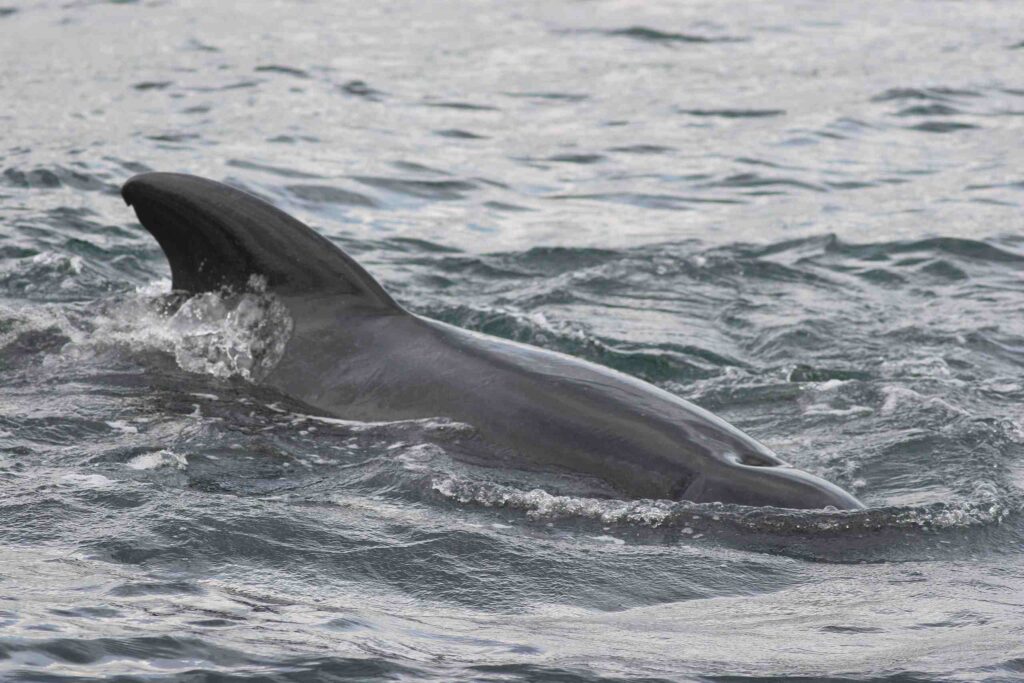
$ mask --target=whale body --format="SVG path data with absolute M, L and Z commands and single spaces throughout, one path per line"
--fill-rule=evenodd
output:
M 261 382 L 331 415 L 351 420 L 386 421 L 443 417 L 469 425 L 489 445 L 488 456 L 495 465 L 573 473 L 596 478 L 623 496 L 807 509 L 860 509 L 864 506 L 846 491 L 823 479 L 788 465 L 763 445 L 706 410 L 639 379 L 575 357 L 470 331 L 407 312 L 352 258 L 309 227 L 257 197 L 221 183 L 185 174 L 147 173 L 129 179 L 121 194 L 162 248 L 171 266 L 173 290 L 195 293 L 244 288 L 256 275 L 287 308 L 294 324 L 282 357 Z

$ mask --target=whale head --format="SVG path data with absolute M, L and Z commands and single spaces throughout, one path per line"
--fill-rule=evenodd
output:
M 780 462 L 759 464 L 730 463 L 721 468 L 710 469 L 696 478 L 683 494 L 684 499 L 699 503 L 722 501 L 749 506 L 767 506 L 792 509 L 817 509 L 858 510 L 866 508 L 861 502 L 845 490 L 820 477 Z

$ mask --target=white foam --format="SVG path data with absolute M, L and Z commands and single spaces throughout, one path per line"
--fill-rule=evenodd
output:
M 524 510 L 528 516 L 535 518 L 568 516 L 595 519 L 608 523 L 635 523 L 655 527 L 665 522 L 680 505 L 674 501 L 660 500 L 648 500 L 626 501 L 555 495 L 538 488 L 527 491 L 508 486 L 488 483 L 480 483 L 449 477 L 433 479 L 432 488 L 442 495 L 462 503 L 475 503 L 490 507 L 506 507 Z
M 625 545 L 625 540 L 608 535 L 600 535 L 598 536 L 592 536 L 591 538 L 596 541 L 609 544 L 616 545 Z
M 69 473 L 60 476 L 59 481 L 60 483 L 82 488 L 91 489 L 105 489 L 113 487 L 116 482 L 100 474 L 91 474 Z
M 850 380 L 830 379 L 826 381 L 814 384 L 813 389 L 821 391 L 832 391 L 850 383 Z
M 804 416 L 830 416 L 845 417 L 862 416 L 871 414 L 875 411 L 868 406 L 856 405 L 841 409 L 833 407 L 827 404 L 820 403 L 807 406 L 803 411 Z
M 126 434 L 134 434 L 138 433 L 138 428 L 124 420 L 116 420 L 114 421 L 107 421 L 106 424 L 111 428 Z
M 30 263 L 34 265 L 46 267 L 50 269 L 75 275 L 81 274 L 83 266 L 82 258 L 76 255 L 68 256 L 52 252 L 42 252 L 30 258 Z
M 883 415 L 891 415 L 902 405 L 909 403 L 920 404 L 923 400 L 923 396 L 913 390 L 897 386 L 886 386 L 881 389 L 885 397 L 879 412 Z
M 130 460 L 126 463 L 127 467 L 136 470 L 153 470 L 168 467 L 180 470 L 184 470 L 187 466 L 187 457 L 169 450 L 161 450 L 155 452 L 138 455 Z
M 433 490 L 459 503 L 520 510 L 530 519 L 539 520 L 566 518 L 588 519 L 607 524 L 623 524 L 653 528 L 679 526 L 681 533 L 690 538 L 704 537 L 705 533 L 696 533 L 699 522 L 716 524 L 726 520 L 730 524 L 760 532 L 772 529 L 798 529 L 804 532 L 843 532 L 856 530 L 886 528 L 960 528 L 1000 523 L 1012 512 L 1021 508 L 1020 500 L 1001 501 L 990 498 L 997 493 L 992 487 L 979 487 L 980 500 L 929 504 L 921 500 L 910 505 L 860 511 L 755 509 L 717 504 L 697 504 L 685 501 L 601 499 L 555 495 L 540 489 L 524 490 L 504 485 L 450 477 L 436 477 L 432 483 Z
M 936 397 L 927 397 L 913 390 L 899 386 L 886 386 L 881 389 L 885 397 L 879 413 L 885 415 L 893 415 L 897 410 L 907 407 L 921 406 L 953 416 L 969 416 L 968 412 L 961 408 L 954 405 L 943 399 Z

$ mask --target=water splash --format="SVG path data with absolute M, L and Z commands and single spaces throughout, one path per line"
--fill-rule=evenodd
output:
M 61 328 L 72 340 L 61 351 L 61 360 L 77 361 L 98 355 L 111 346 L 135 352 L 155 350 L 171 353 L 182 370 L 222 378 L 239 377 L 257 384 L 280 362 L 294 325 L 287 309 L 266 287 L 265 282 L 254 277 L 242 293 L 225 290 L 198 294 L 182 301 L 180 295 L 166 293 L 166 281 L 153 283 L 106 307 L 95 317 L 79 317 L 73 321 L 60 320 L 44 321 Z
M 293 323 L 284 305 L 265 291 L 265 284 L 259 283 L 252 291 L 236 296 L 226 293 L 204 293 L 187 300 L 169 320 L 169 329 L 178 335 L 173 349 L 178 365 L 186 371 L 204 373 L 223 378 L 237 376 L 257 382 L 273 369 L 282 357 L 293 328 Z

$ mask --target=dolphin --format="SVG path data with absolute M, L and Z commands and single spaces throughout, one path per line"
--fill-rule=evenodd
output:
M 134 176 L 123 185 L 122 196 L 163 250 L 171 267 L 173 289 L 191 293 L 245 289 L 253 276 L 262 277 L 268 291 L 286 306 L 294 324 L 282 357 L 260 381 L 329 415 L 361 421 L 390 421 L 444 417 L 470 426 L 489 446 L 490 464 L 581 475 L 599 480 L 624 497 L 804 509 L 863 509 L 858 499 L 828 481 L 788 465 L 765 446 L 704 409 L 632 376 L 571 356 L 462 329 L 409 312 L 399 305 L 365 269 L 325 237 L 262 199 L 224 184 L 191 175 L 155 172 Z

